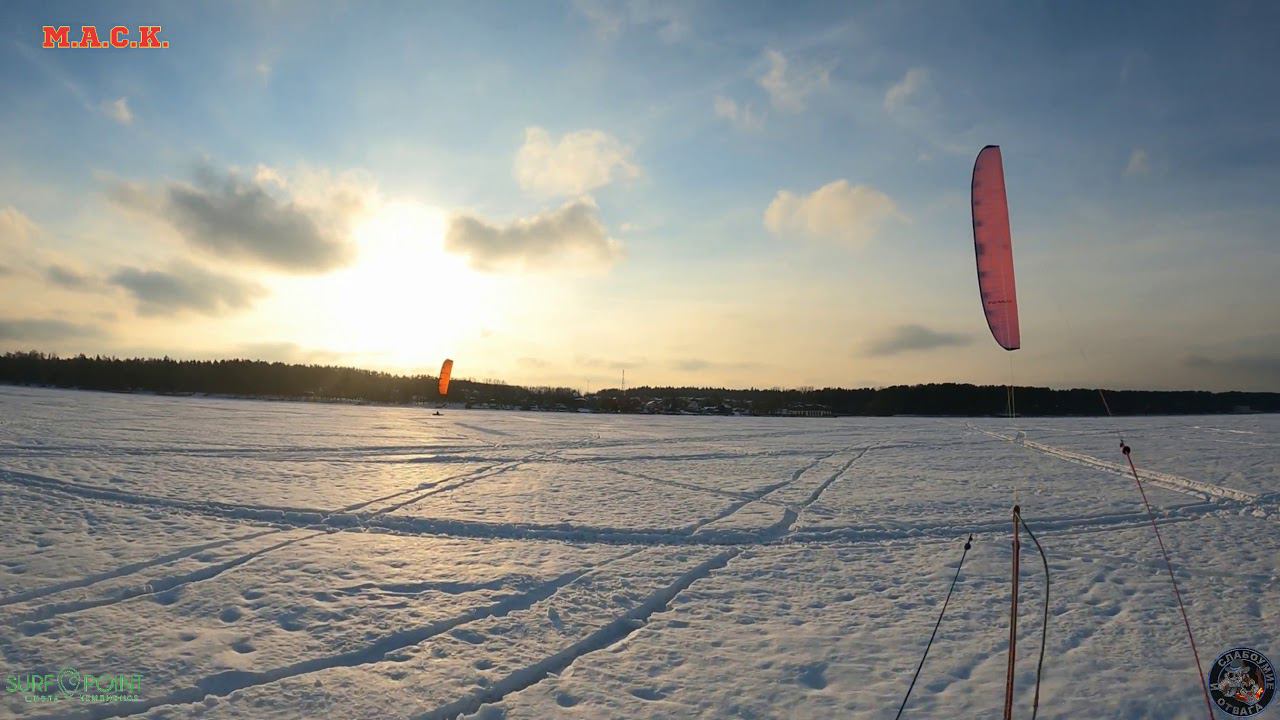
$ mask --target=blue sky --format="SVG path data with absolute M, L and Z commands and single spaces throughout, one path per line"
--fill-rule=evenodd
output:
M 1280 268 L 1274 188 L 1280 186 L 1280 51 L 1274 41 L 1280 10 L 1266 3 L 983 3 L 789 4 L 578 0 L 564 3 L 477 3 L 7 4 L 0 9 L 0 157 L 0 349 L 280 358 L 431 372 L 449 354 L 462 375 L 585 388 L 615 385 L 624 366 L 630 383 L 766 386 L 1009 380 L 1010 359 L 990 341 L 977 300 L 967 202 L 972 157 L 989 142 L 1004 148 L 1024 332 L 1011 369 L 1018 383 L 1280 390 Z M 41 50 L 43 24 L 163 25 L 168 50 Z

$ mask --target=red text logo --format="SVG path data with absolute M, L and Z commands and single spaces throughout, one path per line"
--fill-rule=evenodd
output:
M 140 25 L 135 29 L 121 25 L 111 27 L 107 32 L 101 34 L 96 26 L 90 25 L 80 26 L 78 34 L 73 36 L 71 26 L 57 26 L 45 25 L 43 29 L 42 48 L 147 49 L 160 49 L 169 47 L 169 42 L 159 39 L 162 27 L 158 25 Z

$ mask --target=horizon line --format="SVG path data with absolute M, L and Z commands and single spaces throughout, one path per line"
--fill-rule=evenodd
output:
M 701 385 L 636 385 L 630 391 L 651 390 L 698 389 L 712 391 L 747 392 L 791 392 L 808 393 L 822 391 L 853 391 L 862 390 L 877 391 L 898 388 L 909 388 L 939 385 L 953 385 L 987 388 L 1037 389 L 1058 392 L 1083 391 L 1093 392 L 1132 393 L 1152 392 L 1163 393 L 1177 392 L 1184 393 L 1280 395 L 1280 390 L 1209 390 L 1197 388 L 1171 388 L 1145 389 L 1075 386 L 987 384 L 956 380 L 934 380 L 926 382 L 860 386 L 827 385 L 822 387 L 807 385 L 786 387 L 777 385 L 740 387 Z M 394 372 L 347 365 L 300 361 L 272 360 L 234 356 L 207 358 L 160 356 L 136 356 L 126 357 L 99 353 L 92 355 L 81 352 L 70 355 L 32 350 L 6 350 L 0 353 L 0 358 L 24 355 L 40 355 L 48 359 L 73 360 L 80 357 L 119 362 L 142 361 L 185 363 L 183 362 L 238 362 L 276 364 L 291 367 L 317 367 L 384 375 L 403 379 L 426 378 L 437 379 L 439 374 Z M 574 390 L 584 396 L 612 391 L 626 393 L 625 389 L 618 387 L 602 387 L 592 392 L 582 392 L 570 385 L 512 383 L 501 379 L 484 379 L 462 376 L 453 378 L 452 382 L 518 388 L 545 388 Z

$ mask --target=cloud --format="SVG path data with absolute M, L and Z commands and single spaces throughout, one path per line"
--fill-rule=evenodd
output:
M 718 95 L 714 98 L 713 105 L 716 116 L 726 119 L 737 128 L 744 130 L 759 130 L 763 128 L 764 118 L 762 114 L 758 113 L 748 104 L 740 105 L 733 99 L 725 96 Z
M 898 211 L 894 202 L 884 193 L 868 185 L 850 185 L 848 181 L 842 179 L 827 184 L 805 196 L 798 196 L 786 190 L 779 191 L 764 213 L 764 223 L 771 232 L 778 235 L 795 233 L 855 246 L 864 244 L 874 237 L 884 223 L 892 218 L 905 218 Z
M 215 316 L 249 307 L 255 299 L 265 294 L 266 290 L 257 284 L 205 270 L 187 263 L 176 263 L 167 270 L 144 270 L 133 268 L 123 268 L 112 275 L 109 282 L 128 291 L 138 302 L 138 313 L 149 316 L 170 315 L 186 311 Z
M 12 207 L 0 208 L 0 245 L 6 253 L 25 248 L 38 231 L 38 226 L 20 211 Z
M 1184 364 L 1191 368 L 1212 373 L 1228 379 L 1238 387 L 1249 385 L 1265 386 L 1272 391 L 1280 391 L 1280 352 L 1259 352 L 1212 357 L 1201 355 L 1191 355 L 1185 358 Z
M 253 178 L 255 183 L 262 187 L 273 186 L 279 189 L 284 189 L 288 187 L 288 182 L 279 171 L 274 168 L 260 164 L 255 169 Z
M 709 370 L 727 371 L 760 369 L 765 366 L 759 363 L 744 361 L 724 362 L 699 358 L 684 358 L 675 360 L 670 364 L 675 369 L 686 372 L 697 372 Z
M 124 180 L 107 176 L 105 180 L 104 194 L 112 202 L 127 209 L 160 216 L 164 210 L 164 204 L 163 197 L 153 193 L 145 183 Z
M 802 67 L 791 64 L 783 54 L 774 50 L 767 50 L 765 56 L 769 67 L 765 74 L 758 79 L 759 84 L 769 95 L 774 107 L 788 112 L 797 113 L 804 109 L 808 96 L 815 91 L 828 85 L 830 72 L 829 68 L 812 66 Z
M 122 97 L 112 101 L 103 101 L 100 105 L 101 112 L 108 117 L 123 125 L 131 125 L 133 121 L 134 116 L 130 108 L 126 97 Z
M 253 179 L 245 179 L 234 171 L 219 172 L 207 166 L 198 169 L 194 183 L 170 182 L 155 193 L 142 184 L 114 181 L 107 187 L 108 196 L 120 205 L 164 219 L 192 245 L 221 257 L 244 260 L 293 273 L 319 273 L 349 264 L 356 253 L 349 235 L 350 222 L 361 206 L 361 199 L 347 188 L 332 188 L 326 197 L 316 199 L 320 204 L 301 204 L 275 177 L 259 168 Z
M 0 262 L 0 276 L 25 274 L 29 274 L 32 267 L 38 265 L 38 258 L 41 254 L 33 240 L 40 234 L 40 227 L 23 213 L 13 207 L 2 207 L 0 211 Z
M 85 290 L 94 287 L 97 283 L 97 279 L 85 273 L 62 265 L 53 264 L 46 267 L 44 275 L 49 282 L 67 289 L 76 290 Z
M 576 196 L 619 180 L 635 179 L 641 172 L 631 161 L 632 149 L 601 130 L 582 130 L 566 134 L 557 142 L 553 141 L 548 132 L 541 127 L 528 127 L 525 132 L 525 141 L 517 153 L 514 165 L 514 175 L 521 188 L 550 196 Z
M 43 233 L 41 228 L 18 210 L 9 207 L 0 209 L 0 258 L 6 262 L 0 267 L 0 276 L 11 275 L 43 280 L 54 285 L 70 290 L 87 291 L 97 289 L 100 283 L 96 277 L 75 268 L 76 262 L 67 260 L 66 255 L 47 249 L 48 242 L 32 242 Z
M 621 244 L 608 236 L 594 203 L 589 198 L 571 202 L 555 210 L 516 220 L 505 225 L 495 224 L 475 216 L 463 214 L 453 216 L 445 235 L 445 248 L 451 252 L 468 256 L 470 264 L 477 269 L 489 271 L 512 267 L 546 266 L 584 261 L 590 264 L 609 265 L 621 255 Z
M 101 337 L 101 330 L 92 326 L 47 319 L 8 319 L 0 318 L 0 341 L 53 341 L 77 338 Z
M 891 86 L 886 93 L 884 100 L 884 108 L 891 112 L 896 110 L 903 106 L 922 91 L 928 85 L 929 79 L 928 71 L 923 68 L 912 68 L 907 71 L 903 79 Z
M 293 342 L 261 342 L 239 345 L 233 354 L 250 359 L 297 364 L 335 364 L 344 361 L 348 356 L 343 353 L 326 350 L 305 348 Z
M 603 40 L 610 40 L 617 37 L 625 27 L 655 27 L 660 38 L 669 43 L 675 42 L 687 36 L 691 29 L 685 6 L 681 3 L 662 0 L 573 0 L 573 7 L 591 23 L 598 37 Z
M 620 371 L 645 365 L 647 361 L 643 358 L 623 360 L 614 360 L 592 356 L 586 356 L 580 355 L 575 357 L 575 364 L 584 367 L 616 371 Z
M 925 351 L 945 347 L 954 347 L 967 345 L 973 341 L 969 335 L 936 331 L 913 323 L 895 327 L 891 331 L 868 346 L 866 354 L 876 356 L 886 356 L 909 352 Z
M 1141 148 L 1135 148 L 1131 153 L 1123 175 L 1130 176 L 1144 175 L 1150 172 L 1149 157 L 1147 152 Z

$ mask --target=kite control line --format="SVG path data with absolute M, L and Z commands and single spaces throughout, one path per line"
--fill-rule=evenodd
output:
M 919 664 L 897 714 L 895 720 L 900 719 L 916 682 L 919 676 L 947 608 L 951 596 L 956 584 L 967 553 L 971 547 L 973 537 L 971 533 L 963 547 L 962 556 L 958 564 L 956 572 L 941 609 L 939 616 Z
M 1202 691 L 1208 713 L 1209 720 L 1213 720 L 1214 716 L 1211 702 L 1205 682 L 1205 675 L 1201 665 L 1195 640 L 1172 567 L 1171 561 L 1163 541 L 1152 509 L 1146 496 L 1144 488 L 1131 456 L 1131 448 L 1122 441 L 1121 449 L 1127 461 L 1133 477 L 1140 493 L 1154 533 L 1160 547 L 1176 600 L 1182 617 L 1198 672 L 1197 683 Z
M 1019 513 L 1018 518 L 1022 526 L 1034 543 L 1041 557 L 1045 573 L 1045 590 L 1042 632 L 1042 638 L 1037 668 L 1032 720 L 1037 720 L 1042 670 L 1047 638 L 1047 629 L 1049 617 L 1049 596 L 1050 584 L 1049 569 L 1046 556 L 1040 543 Z
M 1010 616 L 1010 626 L 1003 720 L 1012 720 L 1015 668 L 1016 658 L 1017 621 L 1020 563 L 1020 509 L 1019 505 L 1014 505 L 1012 512 L 1013 531 L 1012 552 L 1012 578 Z
M 1020 571 L 1020 531 L 1025 530 L 1035 545 L 1041 557 L 1045 573 L 1045 592 L 1041 644 L 1037 667 L 1032 720 L 1037 717 L 1038 712 L 1042 671 L 1047 639 L 1047 630 L 1049 614 L 1049 594 L 1050 584 L 1048 563 L 1043 548 L 1022 517 L 1020 511 L 1020 506 L 1015 505 L 1012 512 L 1013 522 L 1012 586 L 1011 593 L 1009 649 L 1005 691 L 1004 720 L 1012 720 L 1013 710 L 1016 657 L 1018 608 Z
M 1147 512 L 1150 523 L 1162 554 L 1171 583 L 1173 591 L 1184 625 L 1197 669 L 1197 683 L 1201 690 L 1205 702 L 1209 720 L 1214 719 L 1213 706 L 1205 681 L 1205 674 L 1202 667 L 1193 633 L 1172 567 L 1171 561 L 1158 527 L 1154 513 L 1146 496 L 1144 487 L 1132 458 L 1130 446 L 1126 443 L 1122 434 L 1117 430 L 1121 450 L 1126 460 Z M 1103 390 L 1099 388 L 1099 394 L 1108 417 L 1114 417 Z

